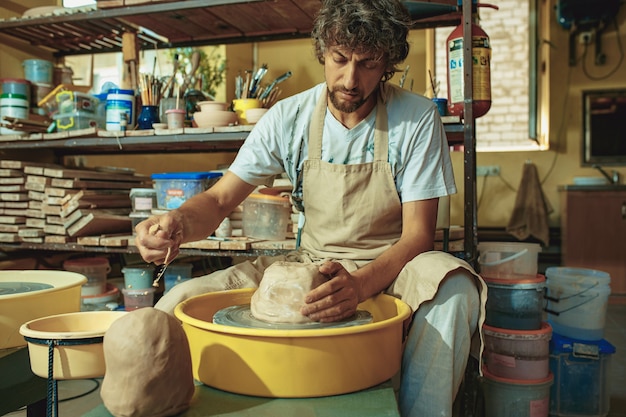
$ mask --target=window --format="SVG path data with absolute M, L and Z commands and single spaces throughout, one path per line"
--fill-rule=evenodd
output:
M 530 64 L 534 61 L 529 58 L 535 53 L 535 48 L 531 46 L 533 29 L 529 30 L 534 10 L 531 9 L 532 0 L 501 0 L 496 3 L 500 10 L 479 7 L 480 25 L 489 36 L 492 50 L 491 67 L 491 86 L 492 106 L 488 113 L 476 120 L 476 149 L 480 151 L 538 150 L 543 148 L 537 140 L 531 137 L 536 136 L 530 127 L 534 120 L 534 88 L 530 80 L 535 77 L 534 70 Z M 441 88 L 439 97 L 447 97 L 446 67 L 446 39 L 453 30 L 450 28 L 437 28 L 435 32 L 435 72 Z

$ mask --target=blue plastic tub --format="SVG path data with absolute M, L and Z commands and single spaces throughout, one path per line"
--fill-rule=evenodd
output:
M 207 172 L 187 172 L 165 173 L 154 173 L 151 177 L 154 182 L 154 187 L 157 192 L 157 207 L 160 209 L 175 209 L 181 206 L 187 200 L 211 187 L 222 176 L 222 172 L 211 171 Z
M 562 417 L 569 416 L 607 416 L 610 406 L 610 388 L 608 384 L 608 375 L 610 367 L 610 359 L 616 350 L 614 346 L 604 339 L 595 342 L 569 338 L 554 332 L 550 344 L 550 368 L 555 377 L 550 396 L 550 415 Z

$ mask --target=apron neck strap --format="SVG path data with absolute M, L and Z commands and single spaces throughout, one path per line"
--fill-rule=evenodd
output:
M 317 102 L 312 116 L 309 130 L 308 157 L 309 160 L 321 160 L 322 142 L 324 124 L 327 108 L 327 87 L 325 86 Z M 386 107 L 382 98 L 382 92 L 380 88 L 377 94 L 377 101 L 376 116 L 374 138 L 374 160 L 379 161 L 388 161 L 388 123 Z

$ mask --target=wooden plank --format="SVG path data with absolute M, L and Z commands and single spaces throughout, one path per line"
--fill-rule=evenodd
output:
M 27 191 L 24 185 L 23 184 L 19 184 L 17 185 L 0 185 L 0 192 L 3 193 L 18 193 L 22 192 Z
M 0 233 L 0 242 L 4 242 L 9 243 L 19 242 L 20 240 L 19 236 L 17 234 L 7 233 Z
M 16 185 L 25 184 L 26 180 L 24 176 L 16 177 L 18 176 L 14 176 L 12 177 L 0 177 L 0 185 Z
M 41 201 L 45 201 L 46 197 L 45 193 L 34 191 L 28 191 L 27 198 L 32 200 Z
M 77 239 L 77 243 L 84 246 L 100 246 L 100 236 L 84 236 L 82 237 L 78 237 Z
M 273 241 L 267 240 L 256 242 L 252 245 L 252 249 L 261 249 L 265 250 L 276 249 L 291 250 L 295 250 L 296 244 L 295 239 L 287 239 L 285 240 Z
M 49 203 L 43 203 L 41 209 L 42 212 L 47 215 L 58 216 L 62 215 L 61 214 L 61 206 L 48 204 Z
M 0 233 L 18 233 L 19 231 L 23 226 L 19 225 L 11 224 L 4 224 L 0 223 Z
M 65 219 L 59 216 L 51 215 L 49 215 L 45 217 L 46 223 L 50 225 L 64 225 L 64 221 Z
M 46 235 L 44 238 L 44 243 L 57 244 L 63 244 L 72 243 L 76 242 L 76 238 L 63 235 Z
M 46 226 L 45 219 L 26 218 L 25 223 L 27 227 L 38 228 L 42 228 L 42 229 Z
M 41 210 L 43 207 L 43 202 L 30 200 L 32 201 L 27 202 L 27 208 L 32 209 L 37 209 Z
M 53 166 L 53 164 L 47 163 L 43 163 L 30 161 L 10 160 L 4 159 L 0 161 L 0 168 L 13 169 L 23 169 L 27 166 L 41 166 L 39 167 L 48 166 Z
M 124 236 L 107 236 L 101 237 L 100 242 L 101 245 L 107 247 L 124 247 L 128 246 L 128 240 L 134 240 L 134 236 L 130 235 L 126 235 Z
M 30 201 L 0 201 L 0 208 L 6 208 L 23 209 L 30 208 Z
M 150 180 L 149 176 L 139 175 L 123 174 L 100 171 L 96 170 L 57 168 L 46 168 L 44 171 L 44 176 L 53 178 L 74 179 L 89 179 L 108 180 L 128 182 L 142 182 Z
M 21 242 L 30 243 L 44 243 L 44 238 L 42 237 L 21 237 L 19 238 Z
M 0 215 L 0 223 L 5 224 L 22 224 L 26 223 L 26 217 L 22 216 L 12 216 Z
M 67 233 L 67 229 L 62 225 L 50 224 L 46 224 L 43 228 L 44 232 L 48 235 L 66 235 Z
M 34 228 L 25 228 L 18 231 L 18 236 L 25 238 L 41 237 L 45 234 L 43 230 L 42 229 Z
M 82 218 L 67 229 L 68 235 L 77 237 L 107 233 L 114 233 L 121 232 L 132 233 L 132 224 L 130 218 L 126 216 L 111 215 L 90 213 Z
M 28 209 L 27 209 L 25 214 L 26 214 L 27 217 L 36 218 L 40 218 L 44 219 L 46 216 L 46 214 L 40 210 Z
M 23 171 L 18 169 L 0 168 L 0 177 L 17 177 L 22 176 L 24 175 Z
M 197 249 L 216 250 L 220 250 L 220 242 L 215 240 L 199 240 L 201 241 L 183 243 L 180 247 L 183 248 Z
M 51 185 L 54 187 L 77 189 L 83 188 L 94 189 L 124 189 L 139 188 L 147 186 L 147 183 L 135 182 L 97 181 L 99 180 L 77 180 L 69 179 L 53 178 Z

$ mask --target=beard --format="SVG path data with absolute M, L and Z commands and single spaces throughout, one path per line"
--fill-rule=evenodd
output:
M 332 104 L 335 108 L 341 112 L 346 113 L 350 113 L 354 112 L 358 109 L 367 101 L 368 97 L 362 97 L 358 100 L 353 102 L 348 102 L 340 100 L 337 95 L 337 92 L 341 92 L 352 93 L 358 90 L 348 90 L 341 87 L 333 87 L 333 89 L 328 88 L 328 95 Z

